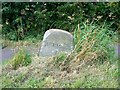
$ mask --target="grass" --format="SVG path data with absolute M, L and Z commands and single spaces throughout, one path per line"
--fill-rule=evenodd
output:
M 21 49 L 14 57 L 9 63 L 10 64 L 11 64 L 14 70 L 15 70 L 21 66 L 25 66 L 29 65 L 32 61 L 31 57 L 27 52 L 26 53 L 24 49 Z
M 111 64 L 107 62 L 105 62 L 102 64 L 98 66 L 94 65 L 89 65 L 79 66 L 80 70 L 78 72 L 77 66 L 72 66 L 71 69 L 73 68 L 75 70 L 71 70 L 71 72 L 67 73 L 66 71 L 62 71 L 57 68 L 55 67 L 57 66 L 51 66 L 54 64 L 50 62 L 55 60 L 53 59 L 47 58 L 37 57 L 37 56 L 32 59 L 37 62 L 32 62 L 31 65 L 26 66 L 28 67 L 23 67 L 19 68 L 16 70 L 10 69 L 10 67 L 3 68 L 3 70 L 4 70 L 2 74 L 3 74 L 1 78 L 2 78 L 3 87 L 14 87 L 37 88 L 43 88 L 54 87 L 75 88 L 115 88 L 119 87 L 118 84 L 118 70 L 117 63 Z M 45 61 L 43 63 L 43 60 L 47 60 Z
M 86 23 L 84 23 L 83 29 L 80 29 L 79 24 L 75 31 L 74 36 L 75 47 L 74 51 L 78 53 L 76 56 L 76 59 L 74 59 L 79 61 L 80 59 L 85 60 L 91 60 L 95 59 L 99 60 L 97 59 L 101 60 L 99 59 L 104 60 L 108 60 L 112 62 L 114 59 L 114 57 L 112 57 L 114 54 L 114 48 L 110 47 L 109 44 L 110 46 L 113 42 L 111 38 L 116 38 L 117 40 L 117 38 L 114 32 L 109 32 L 108 28 L 105 27 L 107 26 L 102 26 L 96 27 L 95 24 L 93 26 L 92 24 L 86 25 Z M 112 35 L 112 37 L 109 36 Z
M 67 55 L 63 52 L 61 53 L 59 53 L 59 54 L 55 56 L 53 63 L 54 65 L 55 63 L 55 66 L 59 68 L 59 67 L 61 63 L 62 62 L 66 59 Z
M 120 75 L 118 71 L 117 61 L 120 60 L 114 56 L 114 48 L 113 48 L 109 46 L 113 43 L 115 43 L 114 40 L 117 40 L 116 33 L 114 32 L 109 32 L 109 28 L 105 25 L 101 26 L 91 23 L 92 24 L 83 23 L 82 27 L 79 24 L 76 28 L 74 32 L 74 39 L 75 47 L 73 51 L 68 55 L 64 53 L 61 53 L 56 56 L 52 57 L 45 57 L 31 56 L 32 61 L 31 63 L 26 65 L 25 61 L 26 63 L 30 58 L 22 51 L 15 56 L 15 59 L 12 60 L 17 63 L 11 63 L 7 65 L 3 66 L 3 72 L 0 76 L 1 79 L 2 77 L 2 87 L 14 87 L 39 88 L 43 88 L 54 87 L 58 88 L 62 87 L 67 88 L 117 88 L 119 87 L 118 82 L 118 75 Z M 23 65 L 19 67 L 20 63 L 21 64 Z

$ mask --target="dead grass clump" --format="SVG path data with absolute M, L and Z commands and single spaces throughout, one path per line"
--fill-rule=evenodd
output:
M 75 47 L 73 51 L 74 52 L 72 52 L 67 56 L 66 57 L 63 61 L 60 66 L 62 71 L 67 70 L 72 71 L 78 66 L 82 66 L 86 64 L 96 64 L 100 62 L 104 63 L 102 62 L 106 61 L 111 62 L 113 60 L 114 60 L 112 56 L 111 58 L 111 54 L 113 56 L 114 53 L 113 48 L 109 47 L 108 49 L 108 45 L 110 45 L 112 41 L 112 37 L 109 36 L 110 33 L 108 29 L 103 26 L 96 27 L 95 25 L 95 28 L 92 24 L 88 25 L 84 24 L 84 28 L 82 29 L 80 29 L 79 24 L 78 25 L 74 32 L 74 39 Z M 113 34 L 114 36 L 114 33 Z

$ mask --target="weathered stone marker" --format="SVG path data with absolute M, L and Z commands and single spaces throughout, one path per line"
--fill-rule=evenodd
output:
M 74 47 L 73 42 L 73 38 L 72 34 L 71 34 L 68 32 L 63 30 L 57 29 L 50 29 L 46 31 L 44 35 L 40 51 L 39 55 L 44 56 L 44 57 L 47 56 L 52 56 L 58 54 L 59 52 L 63 52 L 68 53 L 72 51 Z

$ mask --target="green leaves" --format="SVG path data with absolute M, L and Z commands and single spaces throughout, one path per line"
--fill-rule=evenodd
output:
M 14 34 L 15 31 L 22 30 L 24 33 L 24 37 L 28 36 L 26 35 L 31 35 L 31 32 L 34 33 L 36 37 L 36 35 L 39 33 L 43 33 L 47 30 L 51 28 L 58 28 L 62 29 L 72 32 L 77 28 L 75 26 L 79 24 L 78 23 L 82 24 L 81 23 L 86 21 L 89 23 L 94 20 L 94 21 L 98 21 L 98 24 L 102 24 L 106 18 L 106 21 L 108 25 L 112 24 L 111 27 L 112 29 L 110 30 L 115 30 L 119 29 L 119 11 L 120 13 L 119 5 L 117 2 L 113 3 L 95 3 L 77 2 L 36 2 L 32 3 L 26 2 L 6 2 L 2 3 L 2 19 L 3 29 L 3 33 L 9 40 L 12 37 L 7 34 L 12 33 Z M 22 37 L 16 34 L 15 37 L 17 38 L 12 38 L 12 40 L 17 40 Z M 24 39 L 23 37 L 22 39 Z M 20 29 L 21 28 L 23 29 Z M 34 36 L 33 34 L 32 35 Z
M 74 44 L 76 45 L 80 42 L 81 38 L 80 40 L 80 33 L 81 35 L 80 31 L 81 33 L 79 23 L 78 25 L 74 32 Z

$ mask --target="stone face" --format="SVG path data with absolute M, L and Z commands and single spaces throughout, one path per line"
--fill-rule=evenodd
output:
M 52 56 L 58 54 L 60 52 L 67 52 L 65 53 L 70 52 L 72 51 L 74 47 L 73 42 L 73 36 L 68 32 L 63 30 L 57 29 L 50 29 L 46 31 L 44 35 L 40 51 L 40 54 L 38 55 L 45 56 Z

